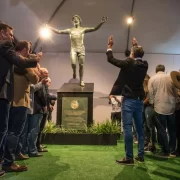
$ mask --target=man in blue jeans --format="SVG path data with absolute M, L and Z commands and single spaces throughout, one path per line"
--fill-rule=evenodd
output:
M 31 104 L 29 109 L 28 112 L 27 117 L 27 121 L 26 121 L 23 133 L 24 137 L 21 141 L 17 149 L 16 150 L 18 155 L 18 151 L 20 154 L 20 152 L 24 155 L 29 154 L 29 133 L 32 132 L 32 134 L 38 134 L 35 132 L 39 130 L 35 130 L 36 125 L 37 121 L 38 121 L 39 123 L 38 118 L 33 118 L 33 114 L 34 98 L 34 94 L 35 92 L 40 90 L 41 88 L 42 90 L 43 84 L 44 83 L 46 83 L 46 79 L 44 79 L 39 82 L 40 83 L 34 84 L 36 85 L 31 84 L 30 93 Z M 43 156 L 41 154 L 37 154 L 36 158 L 37 157 Z M 33 126 L 34 128 L 31 127 Z
M 29 96 L 30 90 L 30 83 L 35 84 L 38 82 L 39 78 L 36 72 L 35 68 L 31 68 L 23 69 L 15 67 L 14 70 L 14 93 L 13 100 L 11 103 L 11 107 L 9 117 L 8 132 L 6 137 L 4 155 L 4 162 L 1 168 L 7 172 L 12 171 L 14 171 L 15 157 L 15 155 L 16 149 L 19 143 L 20 138 L 22 134 L 27 117 L 27 111 L 30 105 L 30 100 Z M 24 57 L 28 57 L 29 55 L 30 47 L 30 43 L 26 41 L 20 41 L 16 44 L 15 51 L 16 49 L 16 54 L 18 54 Z M 21 171 L 26 171 L 28 167 L 24 166 L 24 168 L 21 168 Z M 26 159 L 29 158 L 24 156 L 20 158 Z
M 8 128 L 9 115 L 10 107 L 10 103 L 13 99 L 14 81 L 14 74 L 13 76 L 14 68 L 14 64 L 18 67 L 25 68 L 32 67 L 36 67 L 37 63 L 40 59 L 39 57 L 29 58 L 25 58 L 16 54 L 13 43 L 14 40 L 13 35 L 13 28 L 6 24 L 2 23 L 0 23 L 0 117 L 1 117 L 0 121 L 1 125 L 0 126 L 0 149 L 1 147 L 7 132 Z M 24 167 L 19 165 L 14 164 L 12 165 L 13 171 L 22 171 L 23 168 L 24 170 Z M 4 176 L 4 171 L 0 171 L 0 176 Z
M 120 68 L 121 68 L 120 72 L 116 81 L 111 91 L 111 95 L 123 95 L 122 106 L 122 117 L 124 136 L 126 156 L 121 160 L 116 160 L 117 163 L 125 165 L 134 165 L 133 152 L 133 144 L 132 125 L 132 121 L 133 117 L 137 133 L 138 141 L 138 155 L 134 159 L 140 162 L 144 162 L 144 144 L 143 121 L 143 100 L 145 95 L 143 86 L 143 82 L 146 75 L 148 69 L 148 65 L 147 61 L 143 61 L 142 58 L 144 54 L 143 48 L 141 46 L 137 46 L 137 42 L 136 39 L 133 39 L 133 48 L 131 49 L 131 53 L 130 57 L 125 60 L 118 60 L 113 57 L 112 49 L 113 43 L 113 38 L 111 35 L 108 40 L 107 57 L 108 62 Z

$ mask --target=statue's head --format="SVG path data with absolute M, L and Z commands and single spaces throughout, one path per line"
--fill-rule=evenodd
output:
M 74 15 L 72 18 L 72 23 L 76 26 L 77 25 L 81 25 L 82 20 L 81 19 L 79 15 Z

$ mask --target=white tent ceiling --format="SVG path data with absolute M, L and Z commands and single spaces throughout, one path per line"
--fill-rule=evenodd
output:
M 108 21 L 97 31 L 92 33 L 86 34 L 85 39 L 86 52 L 94 52 L 92 53 L 103 52 L 106 50 L 107 37 L 113 33 L 115 40 L 114 51 L 119 52 L 124 52 L 126 48 L 127 38 L 127 25 L 125 19 L 130 13 L 133 0 L 67 0 L 54 17 L 50 24 L 54 27 L 60 29 L 64 29 L 72 27 L 71 18 L 74 14 L 80 15 L 83 21 L 81 26 L 94 26 L 98 24 L 103 16 L 108 16 Z M 137 37 L 138 41 L 144 48 L 146 53 L 180 54 L 180 25 L 179 21 L 180 17 L 180 0 L 136 0 L 133 13 L 135 20 L 130 33 L 130 37 Z M 0 0 L 0 20 L 12 25 L 15 29 L 15 36 L 19 39 L 29 40 L 35 43 L 38 38 L 38 29 L 46 22 L 47 22 L 54 12 L 57 7 L 63 0 Z M 59 35 L 53 34 L 51 42 L 41 41 L 38 48 L 42 45 L 44 52 L 68 52 L 70 48 L 70 43 L 68 35 Z

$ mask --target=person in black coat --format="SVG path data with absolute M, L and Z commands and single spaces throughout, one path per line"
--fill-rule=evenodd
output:
M 135 160 L 142 162 L 144 162 L 144 142 L 143 123 L 143 119 L 142 115 L 143 109 L 143 101 L 145 94 L 143 86 L 143 82 L 146 75 L 148 69 L 148 65 L 147 61 L 143 61 L 142 58 L 144 54 L 144 50 L 141 46 L 137 46 L 136 40 L 134 39 L 135 46 L 132 48 L 130 57 L 125 60 L 118 60 L 113 57 L 112 47 L 114 42 L 111 35 L 108 40 L 108 48 L 106 53 L 108 62 L 117 67 L 121 68 L 117 79 L 115 82 L 110 94 L 113 95 L 121 95 L 123 96 L 121 113 L 122 117 L 124 137 L 126 156 L 121 160 L 115 161 L 120 164 L 129 165 L 134 165 L 133 152 L 133 143 L 132 126 L 132 122 L 134 118 L 135 126 L 137 131 L 138 139 L 138 154 Z
M 32 67 L 36 67 L 36 66 L 40 59 L 40 56 L 37 56 L 31 59 L 22 57 L 23 56 L 16 55 L 15 48 L 13 44 L 14 37 L 13 36 L 13 28 L 10 26 L 6 24 L 2 23 L 0 23 L 0 115 L 1 119 L 0 124 L 0 146 L 2 146 L 2 143 L 6 135 L 8 128 L 8 121 L 9 117 L 10 103 L 13 99 L 14 79 L 13 75 L 14 73 L 14 64 L 18 67 L 27 68 Z M 20 166 L 16 164 L 11 164 L 4 168 L 5 170 L 18 171 L 22 171 L 27 170 L 27 166 Z M 4 171 L 0 172 L 0 176 L 4 175 Z

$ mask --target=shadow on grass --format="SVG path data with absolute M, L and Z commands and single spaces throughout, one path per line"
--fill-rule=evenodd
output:
M 160 172 L 159 168 L 157 172 L 157 170 L 152 172 L 152 174 L 158 176 L 162 178 L 163 177 L 170 180 L 179 180 L 180 178 L 180 174 L 179 176 L 177 175 L 178 176 L 173 175 L 169 175 L 171 174 L 167 172 L 169 174 L 166 174 L 162 172 Z
M 159 165 L 157 166 L 164 170 L 173 172 L 179 174 L 180 174 L 180 170 L 178 166 L 178 169 L 172 168 L 174 166 L 170 167 L 168 167 Z
M 119 166 L 123 167 L 123 169 L 115 178 L 114 176 L 114 180 L 131 180 L 140 179 L 145 180 L 143 179 L 150 180 L 151 180 L 151 178 L 148 173 L 148 168 L 147 168 L 145 163 L 139 163 L 136 161 L 135 161 L 133 166 L 123 165 L 117 163 L 117 166 Z M 117 156 L 116 154 L 115 159 L 118 159 L 118 155 Z
M 66 171 L 70 168 L 70 165 L 66 163 L 61 163 L 60 161 L 60 157 L 58 156 L 52 156 L 51 153 L 45 153 L 43 157 L 33 158 L 28 159 L 30 160 L 22 161 L 18 161 L 18 164 L 23 165 L 25 165 L 25 163 L 28 167 L 28 171 L 24 172 L 15 173 L 15 172 L 8 173 L 7 172 L 5 176 L 0 179 L 3 180 L 42 180 L 40 179 L 47 180 L 52 180 L 60 173 Z
M 140 164 L 137 165 L 139 166 L 133 165 L 135 166 L 124 166 L 123 170 L 115 177 L 114 176 L 114 180 L 129 180 L 140 179 L 145 180 L 143 179 L 150 180 L 151 180 L 151 178 L 147 172 L 148 172 L 148 169 L 146 168 L 144 163 Z M 122 166 L 121 164 L 120 166 Z
M 167 161 L 168 159 L 169 158 L 165 158 L 159 157 L 153 154 L 146 154 L 145 157 L 152 160 L 163 161 Z

